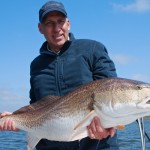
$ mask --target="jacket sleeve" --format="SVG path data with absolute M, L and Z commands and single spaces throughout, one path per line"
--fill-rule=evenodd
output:
M 30 83 L 31 87 L 29 92 L 30 100 L 30 104 L 34 103 L 36 98 L 35 97 L 34 91 L 32 85 L 31 80 L 30 78 Z
M 33 79 L 32 80 L 33 76 L 32 78 L 33 74 L 32 76 L 33 72 L 33 67 L 32 66 L 33 62 L 31 62 L 30 67 L 30 89 L 29 94 L 30 100 L 30 104 L 34 103 L 36 100 L 35 93 L 34 92 Z
M 115 65 L 114 63 L 110 58 L 108 54 L 107 50 L 104 45 L 98 42 L 96 42 L 96 43 L 93 50 L 93 56 L 92 61 L 93 59 L 92 63 L 93 62 L 92 66 L 93 70 L 93 79 L 95 80 L 105 78 L 113 77 L 117 77 Z

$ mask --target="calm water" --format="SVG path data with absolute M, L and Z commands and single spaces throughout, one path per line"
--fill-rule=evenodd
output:
M 131 124 L 127 126 L 126 125 L 126 129 L 118 131 L 118 141 L 120 146 L 120 150 L 141 150 L 141 146 L 140 135 L 138 125 L 136 122 Z M 26 150 L 26 142 L 25 133 L 20 131 L 21 132 L 12 132 L 8 131 L 6 132 L 0 132 L 0 150 Z M 149 136 L 150 138 L 150 120 L 145 120 L 145 130 Z M 150 142 L 146 137 L 146 150 L 150 150 Z

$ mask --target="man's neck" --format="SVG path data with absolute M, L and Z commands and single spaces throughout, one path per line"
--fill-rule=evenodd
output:
M 60 49 L 50 49 L 48 43 L 47 44 L 47 50 L 51 52 L 53 52 L 57 54 L 61 53 L 60 52 Z
M 62 46 L 59 48 L 49 48 L 48 42 L 47 44 L 47 50 L 55 53 L 58 54 L 60 53 Z M 70 37 L 68 35 L 68 40 L 70 40 Z

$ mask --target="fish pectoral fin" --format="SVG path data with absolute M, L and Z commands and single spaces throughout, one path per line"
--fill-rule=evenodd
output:
M 89 114 L 84 117 L 82 121 L 81 121 L 74 127 L 73 132 L 69 139 L 69 141 L 79 140 L 83 138 L 88 136 L 87 128 L 87 124 L 88 126 L 96 114 L 94 110 L 92 110 Z
M 33 134 L 29 133 L 26 135 L 27 139 L 27 150 L 33 150 L 34 148 L 40 140 L 40 139 L 34 136 Z
M 85 122 L 87 125 L 87 120 L 89 122 L 94 118 L 92 117 L 96 116 L 95 111 L 93 109 L 89 114 L 84 117 L 83 120 L 78 123 L 74 128 L 74 130 L 76 130 L 82 126 L 84 126 Z
M 68 141 L 72 141 L 79 140 L 83 139 L 83 138 L 88 136 L 87 128 L 85 127 L 81 127 L 83 128 L 80 128 L 74 131 L 70 138 L 69 137 Z

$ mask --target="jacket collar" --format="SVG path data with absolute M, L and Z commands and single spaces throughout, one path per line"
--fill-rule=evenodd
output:
M 68 49 L 73 40 L 75 40 L 74 35 L 71 33 L 69 33 L 69 37 L 70 39 L 64 43 L 63 47 L 61 49 L 59 54 L 55 53 L 56 52 L 50 51 L 48 50 L 47 47 L 48 42 L 46 41 L 44 42 L 40 49 L 40 54 L 46 54 L 53 55 L 57 55 L 61 54 Z

